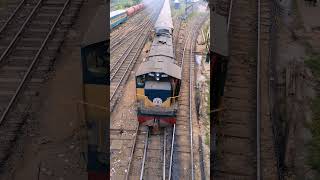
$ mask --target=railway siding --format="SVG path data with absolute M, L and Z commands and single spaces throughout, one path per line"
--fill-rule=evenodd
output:
M 9 45 L 7 42 L 10 42 L 10 49 L 8 47 L 7 53 L 2 55 L 2 61 L 0 65 L 0 74 L 1 88 L 0 99 L 2 99 L 0 107 L 2 118 L 0 125 L 0 131 L 1 135 L 0 142 L 0 157 L 1 167 L 4 167 L 6 159 L 10 156 L 10 148 L 19 135 L 20 128 L 29 114 L 35 111 L 31 103 L 37 102 L 38 90 L 46 79 L 46 73 L 51 70 L 52 61 L 54 60 L 55 55 L 63 41 L 63 38 L 77 13 L 82 3 L 82 0 L 72 1 L 53 1 L 43 0 L 39 2 L 38 11 L 35 10 L 33 15 L 25 14 L 30 16 L 30 21 L 26 22 L 18 16 L 14 16 L 0 34 L 0 40 L 1 44 Z M 26 26 L 18 32 L 13 24 L 21 28 L 24 22 Z M 56 8 L 48 13 L 46 10 L 54 6 Z M 8 35 L 11 30 L 17 34 Z M 61 14 L 61 18 L 57 19 L 59 14 Z M 12 41 L 14 37 L 18 38 L 14 41 Z M 51 29 L 52 34 L 48 35 Z M 15 12 L 21 13 L 19 10 Z M 65 24 L 60 23 L 65 21 Z M 24 1 L 30 3 L 30 1 Z
M 260 70 L 261 76 L 261 128 L 261 174 L 264 179 L 277 179 L 278 177 L 277 163 L 275 151 L 275 145 L 274 141 L 273 134 L 272 122 L 270 114 L 271 113 L 269 103 L 269 75 L 270 61 L 269 63 L 270 57 L 270 40 L 271 34 L 270 30 L 271 24 L 271 12 L 272 2 L 265 0 L 261 0 L 261 17 L 260 21 L 261 25 L 261 31 L 260 38 L 261 36 L 260 44 L 261 47 L 260 52 L 260 58 L 261 56 L 260 62 L 261 66 Z
M 269 31 L 271 23 L 271 6 L 270 2 L 263 0 L 259 1 L 253 0 L 248 1 L 233 1 L 232 13 L 230 25 L 230 59 L 228 65 L 228 72 L 226 80 L 224 98 L 223 104 L 226 109 L 223 114 L 221 119 L 217 126 L 217 146 L 218 152 L 214 175 L 218 179 L 255 179 L 259 178 L 268 179 L 277 179 L 276 158 L 275 158 L 272 126 L 269 113 L 268 90 L 269 79 L 268 75 L 269 55 Z M 260 42 L 260 57 L 260 70 L 256 71 L 258 63 L 257 58 L 257 42 Z M 257 121 L 257 96 L 260 100 L 260 111 L 258 115 L 261 121 Z M 260 19 L 260 36 L 257 38 L 258 31 L 257 26 Z M 260 90 L 257 95 L 257 87 L 260 83 Z M 260 128 L 257 129 L 257 122 L 260 122 Z M 258 10 L 260 4 L 260 16 L 258 16 Z M 256 159 L 260 157 L 261 162 Z

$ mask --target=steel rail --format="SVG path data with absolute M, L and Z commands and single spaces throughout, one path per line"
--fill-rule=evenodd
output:
M 189 64 L 189 116 L 190 140 L 190 150 L 191 156 L 190 160 L 191 166 L 191 179 L 194 180 L 194 171 L 193 154 L 193 135 L 192 118 L 192 87 L 193 85 L 192 80 L 193 82 L 192 76 L 192 72 L 193 54 L 193 45 L 195 33 L 195 30 L 193 33 L 193 37 L 191 39 L 190 55 Z
M 133 141 L 133 145 L 131 151 L 129 159 L 128 168 L 127 174 L 126 175 L 125 180 L 128 180 L 129 178 L 131 164 L 133 156 L 133 155 L 135 148 L 137 138 L 140 125 L 140 124 L 138 121 L 137 127 L 135 133 L 135 137 Z
M 112 71 L 114 71 L 115 67 L 120 63 L 123 63 L 124 61 L 130 53 L 132 50 L 134 46 L 139 40 L 140 36 L 141 37 L 141 33 L 139 36 L 139 33 L 137 32 L 134 34 L 138 35 L 136 39 L 128 39 L 130 40 L 125 43 L 131 44 L 129 46 L 125 48 L 124 53 L 122 53 L 120 57 L 115 60 L 112 61 L 115 62 L 110 65 L 110 75 L 111 75 L 110 79 L 114 78 L 111 76 L 117 73 L 112 74 Z M 111 56 L 114 53 L 110 51 Z M 123 64 L 119 65 L 121 66 Z
M 121 64 L 117 66 L 119 67 L 115 68 L 113 66 L 113 69 L 111 67 L 110 74 L 112 70 L 113 70 L 115 71 L 111 74 L 110 78 L 110 81 L 112 81 L 117 74 L 124 63 L 127 57 L 129 56 L 133 49 L 138 43 L 140 39 L 141 38 L 142 38 L 143 33 L 141 33 L 137 39 L 134 43 L 134 44 L 129 47 L 130 49 L 118 59 L 122 59 L 121 62 L 119 62 L 121 61 L 120 60 L 116 60 L 118 61 L 117 63 L 115 64 L 119 64 L 118 62 Z M 113 65 L 115 66 L 117 65 Z
M 230 0 L 229 14 L 228 17 L 227 28 L 227 32 L 229 32 L 230 20 L 231 20 L 232 10 L 233 4 L 233 0 Z
M 132 31 L 126 34 L 126 36 L 120 39 L 111 41 L 110 52 L 111 54 L 119 48 L 116 47 L 118 47 L 124 44 L 124 43 L 128 43 L 128 41 L 123 41 L 126 40 L 130 40 L 130 38 L 138 33 L 139 32 L 134 32 L 138 29 L 133 29 Z M 142 29 L 141 27 L 140 29 Z
M 149 134 L 149 128 L 148 128 L 146 137 L 144 149 L 144 153 L 141 166 L 140 179 L 141 180 L 143 180 L 144 171 L 144 167 L 146 159 L 147 153 L 148 144 Z
M 137 33 L 139 33 L 135 31 L 141 31 L 146 25 L 150 20 L 151 19 L 147 20 L 142 24 L 140 24 L 140 25 L 130 29 L 130 31 L 122 36 L 123 37 L 118 38 L 114 38 L 116 39 L 114 40 L 119 39 L 118 41 L 114 42 L 113 41 L 110 47 L 111 50 L 110 51 L 111 53 L 117 49 L 114 48 L 121 45 L 126 42 L 124 40 L 128 39 L 135 35 Z
M 16 99 L 20 92 L 23 86 L 24 85 L 25 85 L 27 79 L 30 75 L 33 68 L 39 59 L 39 57 L 46 44 L 48 40 L 52 34 L 63 13 L 70 1 L 71 0 L 67 0 L 64 5 L 64 6 L 60 12 L 54 24 L 51 28 L 49 32 L 46 37 L 37 53 L 28 69 L 21 82 L 19 85 L 18 89 L 16 90 L 14 95 L 11 99 L 6 109 L 2 115 L 0 120 L 0 124 L 3 122 Z M 38 4 L 42 1 L 40 0 Z
M 117 71 L 113 73 L 110 78 L 110 80 L 112 80 L 114 76 L 115 76 L 122 65 L 125 61 L 125 60 L 129 55 L 132 50 L 139 41 L 139 40 L 142 36 L 145 33 L 138 32 L 134 33 L 136 34 L 140 33 L 138 37 L 135 42 L 135 39 L 134 39 L 131 41 L 135 43 L 134 44 L 130 46 L 129 45 L 125 51 L 127 53 L 122 54 L 116 61 L 110 69 L 110 75 L 111 73 L 111 71 L 114 70 L 115 66 L 117 66 L 119 63 L 120 61 L 120 66 L 115 70 Z M 147 27 L 152 21 L 149 21 L 146 26 Z M 149 29 L 147 32 L 152 28 L 150 26 Z
M 5 56 L 7 55 L 9 51 L 12 47 L 13 45 L 16 41 L 24 29 L 27 24 L 30 20 L 36 11 L 39 7 L 42 2 L 42 0 L 39 0 L 37 4 L 29 15 L 28 18 L 27 18 L 22 26 L 16 34 L 14 38 L 10 43 L 9 46 L 7 46 L 6 50 L 3 52 L 0 58 L 0 62 L 2 62 L 3 61 Z M 1 120 L 0 122 L 1 124 Z
M 165 180 L 166 174 L 166 130 L 164 130 L 164 140 L 162 141 L 164 141 L 163 156 L 164 160 L 163 158 L 163 180 Z
M 116 87 L 114 91 L 110 97 L 110 101 L 112 100 L 114 96 L 121 84 L 124 78 L 127 74 L 127 72 L 131 65 L 138 53 L 137 51 L 134 55 L 135 56 L 131 59 L 130 63 L 126 69 L 124 73 L 119 81 L 119 82 Z M 143 41 L 147 40 L 146 39 L 146 36 L 145 39 Z
M 125 61 L 126 59 L 132 51 L 135 46 L 139 41 L 143 34 L 144 36 L 145 32 L 147 35 L 147 32 L 151 30 L 151 25 L 147 30 L 142 33 L 140 33 L 138 39 L 137 37 L 136 42 L 133 38 L 133 41 L 135 41 L 133 45 L 129 46 L 126 50 L 126 53 L 122 54 L 120 58 L 117 59 L 115 63 L 110 69 L 110 73 L 111 75 L 111 71 L 115 69 L 115 65 L 116 67 L 120 62 L 120 64 L 113 74 L 110 76 L 110 80 L 112 80 L 119 70 Z M 152 22 L 150 20 L 150 22 L 148 24 Z
M 110 46 L 111 51 L 110 52 L 112 53 L 117 50 L 118 50 L 118 47 L 122 47 L 120 46 L 124 44 L 129 42 L 126 40 L 129 40 L 134 36 L 138 34 L 139 32 L 143 31 L 144 27 L 148 25 L 145 24 L 149 23 L 150 20 L 148 20 L 142 24 L 140 26 L 128 33 L 127 33 L 125 37 L 112 44 L 111 48 Z
M 172 137 L 173 135 L 172 140 L 171 147 L 170 158 L 169 173 L 168 180 L 171 180 L 172 170 L 173 159 L 174 149 L 175 136 L 176 128 L 175 123 L 174 125 L 173 132 Z M 184 45 L 182 57 L 181 60 L 182 58 L 181 66 L 183 70 L 184 65 L 185 55 L 188 42 L 190 38 L 191 32 L 189 32 L 187 36 L 185 45 Z M 192 164 L 192 170 L 193 168 L 193 162 Z M 192 173 L 193 175 L 193 172 Z
M 1 27 L 0 32 L 1 34 L 2 32 L 7 26 L 12 19 L 16 14 L 19 9 L 20 9 L 22 5 L 25 1 L 26 0 L 22 0 L 14 11 L 11 15 L 7 20 L 3 26 Z
M 168 180 L 171 180 L 172 169 L 173 155 L 173 151 L 174 153 L 173 149 L 175 140 L 175 133 L 176 127 L 174 123 L 173 127 L 172 140 L 171 146 L 170 159 L 169 171 Z
M 121 58 L 117 58 L 110 68 L 110 74 L 112 73 L 111 71 L 115 69 L 115 68 L 120 62 L 120 68 L 121 66 L 132 50 L 135 46 L 138 41 L 139 43 L 139 40 L 143 33 L 139 33 L 141 34 L 137 36 L 139 37 L 135 39 L 131 39 L 130 42 L 130 46 L 129 46 L 124 50 L 125 54 L 124 52 L 120 57 Z M 110 77 L 111 81 L 112 79 L 114 74 L 118 73 L 116 72 Z M 137 32 L 134 34 L 138 34 L 138 32 Z M 115 70 L 117 71 L 119 69 Z
M 256 141 L 257 165 L 256 169 L 257 173 L 257 180 L 260 180 L 261 178 L 261 162 L 260 141 L 261 135 L 260 128 L 261 124 L 260 113 L 261 109 L 260 108 L 260 29 L 261 23 L 260 25 L 261 2 L 262 1 L 258 0 L 258 8 L 257 13 L 258 17 L 257 30 L 257 70 L 256 75 L 257 81 L 256 79 L 257 87 L 256 92 L 257 92 L 256 96 L 257 100 L 256 109 Z

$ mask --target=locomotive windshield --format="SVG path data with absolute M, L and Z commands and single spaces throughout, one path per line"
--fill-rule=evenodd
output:
M 147 81 L 145 84 L 145 94 L 148 98 L 150 100 L 154 103 L 163 104 L 161 103 L 167 100 L 167 98 L 171 97 L 172 91 L 170 82 L 165 82 L 151 81 Z
M 106 55 L 106 54 L 103 50 L 95 49 L 97 50 L 89 51 L 88 52 L 86 56 L 88 71 L 91 72 L 94 76 L 99 77 L 104 77 L 107 72 Z
M 136 80 L 137 84 L 137 86 L 136 84 L 137 88 L 143 88 L 145 84 L 145 77 L 143 76 L 138 76 Z
M 96 44 L 92 45 L 82 48 L 83 69 L 84 81 L 85 83 L 94 84 L 105 84 L 110 81 L 109 80 L 108 75 L 109 68 L 108 70 L 107 51 L 107 46 L 105 42 L 103 42 Z

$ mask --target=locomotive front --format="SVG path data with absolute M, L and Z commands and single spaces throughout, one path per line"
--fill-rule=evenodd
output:
M 173 51 L 172 36 L 173 29 L 169 1 L 165 0 L 164 4 L 155 25 L 155 36 L 146 61 L 142 62 L 136 74 L 136 89 L 137 111 L 138 120 L 140 124 L 157 128 L 158 127 L 163 127 L 175 124 L 176 120 L 176 116 L 178 109 L 178 98 L 180 89 L 181 73 L 181 68 L 176 64 Z

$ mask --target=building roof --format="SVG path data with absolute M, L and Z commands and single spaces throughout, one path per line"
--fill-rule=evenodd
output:
M 111 18 L 118 15 L 125 13 L 127 11 L 120 9 L 122 10 L 118 10 L 110 12 L 110 18 Z
M 109 23 L 110 23 L 107 19 L 107 11 L 105 6 L 100 6 L 97 11 L 97 12 L 90 25 L 86 34 L 85 35 L 81 44 L 82 47 L 100 42 L 106 41 L 109 33 Z
M 136 75 L 137 76 L 143 75 L 151 72 L 155 72 L 164 73 L 172 77 L 179 79 L 181 79 L 181 67 L 175 64 L 170 61 L 161 59 L 160 56 L 158 56 L 159 58 L 154 59 L 143 62 L 141 64 L 139 67 L 137 72 Z

